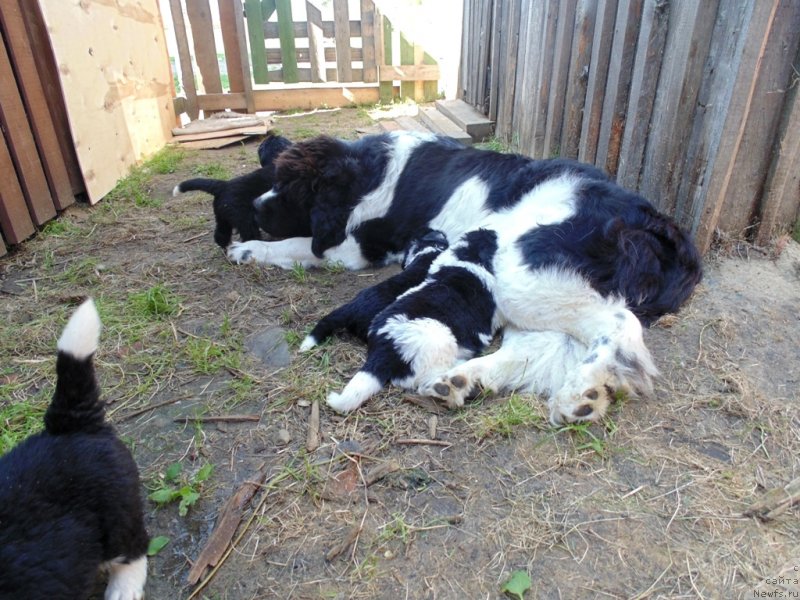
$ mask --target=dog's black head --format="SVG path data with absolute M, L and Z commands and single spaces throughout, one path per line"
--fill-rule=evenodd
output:
M 258 154 L 260 165 L 263 167 L 273 165 L 278 155 L 292 145 L 292 142 L 286 138 L 269 131 L 266 138 L 260 144 L 258 148 Z
M 261 229 L 276 238 L 299 237 L 313 237 L 312 251 L 320 257 L 324 250 L 342 242 L 345 236 L 345 229 L 353 197 L 357 193 L 353 185 L 358 173 L 358 162 L 348 155 L 348 148 L 345 143 L 328 136 L 319 137 L 293 144 L 281 152 L 275 160 L 275 183 L 272 190 L 255 201 L 258 222 Z
M 429 250 L 437 255 L 447 249 L 449 244 L 444 233 L 439 230 L 424 228 L 408 243 L 402 263 L 403 270 L 405 269 L 417 259 L 423 251 Z

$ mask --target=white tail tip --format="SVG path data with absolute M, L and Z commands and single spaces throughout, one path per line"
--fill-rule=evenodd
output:
M 69 354 L 78 359 L 85 359 L 92 355 L 97 349 L 101 327 L 101 322 L 93 300 L 89 299 L 78 307 L 68 322 L 59 339 L 57 345 L 58 350 Z
M 177 196 L 181 193 L 180 184 L 178 184 L 173 188 L 172 195 L 173 197 Z
M 312 336 L 308 335 L 301 344 L 299 348 L 299 352 L 303 353 L 308 351 L 317 346 L 318 344 L 317 340 Z

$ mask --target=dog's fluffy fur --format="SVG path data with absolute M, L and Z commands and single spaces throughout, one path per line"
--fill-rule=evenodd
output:
M 352 301 L 336 309 L 321 319 L 301 344 L 300 351 L 305 352 L 321 343 L 337 331 L 346 330 L 366 343 L 369 327 L 374 317 L 393 302 L 403 293 L 415 286 L 421 284 L 428 274 L 431 263 L 448 247 L 447 239 L 441 231 L 427 229 L 410 243 L 403 260 L 403 271 L 377 284 L 359 292 Z
M 275 171 L 274 161 L 279 154 L 292 144 L 284 137 L 270 134 L 259 144 L 258 153 L 261 168 L 247 174 L 227 180 L 204 178 L 196 178 L 184 181 L 173 188 L 173 196 L 190 191 L 201 191 L 214 195 L 213 208 L 216 223 L 214 235 L 215 242 L 222 248 L 226 248 L 231 242 L 233 231 L 237 231 L 242 241 L 259 240 L 261 236 L 256 212 L 252 201 L 273 187 Z M 294 229 L 286 232 L 277 231 L 279 234 L 294 235 Z
M 100 331 L 100 321 L 92 301 L 86 301 L 73 315 L 59 340 L 56 366 L 57 380 L 53 398 L 44 418 L 45 430 L 24 441 L 0 459 L 0 600 L 66 599 L 85 600 L 92 591 L 99 568 L 104 565 L 110 568 L 109 582 L 105 594 L 106 600 L 138 600 L 142 598 L 146 574 L 148 538 L 144 525 L 138 471 L 130 452 L 117 437 L 112 426 L 106 422 L 92 362 Z
M 330 260 L 354 269 L 398 260 L 413 233 L 425 226 L 443 231 L 452 244 L 467 232 L 483 227 L 498 233 L 498 250 L 493 267 L 497 281 L 495 299 L 499 313 L 516 331 L 557 331 L 562 341 L 573 340 L 584 348 L 584 357 L 554 394 L 550 405 L 560 407 L 550 415 L 555 422 L 600 418 L 609 400 L 619 388 L 633 395 L 649 395 L 656 370 L 642 337 L 642 329 L 664 314 L 677 311 L 701 278 L 700 256 L 690 240 L 677 226 L 642 197 L 619 186 L 594 167 L 565 159 L 541 160 L 465 147 L 445 138 L 408 132 L 394 132 L 347 142 L 323 136 L 295 144 L 276 159 L 275 187 L 255 201 L 260 218 L 272 228 L 310 230 L 310 235 L 301 234 L 274 242 L 254 241 L 231 245 L 227 255 L 236 262 L 255 261 L 290 268 L 296 263 L 311 267 Z M 458 404 L 460 392 L 451 391 L 446 401 Z
M 428 388 L 437 376 L 457 361 L 472 357 L 489 344 L 500 323 L 495 318 L 493 260 L 497 247 L 497 234 L 492 231 L 481 229 L 465 234 L 460 241 L 441 254 L 431 265 L 429 276 L 419 285 L 406 292 L 376 316 L 369 327 L 367 359 L 363 367 L 340 393 L 330 393 L 327 403 L 337 411 L 345 412 L 355 409 L 389 382 L 411 390 Z M 463 399 L 454 396 L 450 406 L 454 408 L 463 404 Z

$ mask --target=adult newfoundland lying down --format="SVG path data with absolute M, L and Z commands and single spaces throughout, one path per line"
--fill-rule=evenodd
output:
M 467 231 L 483 228 L 497 232 L 497 251 L 493 260 L 497 313 L 511 331 L 561 333 L 546 340 L 566 346 L 550 353 L 552 364 L 542 364 L 540 355 L 524 357 L 527 346 L 515 334 L 515 361 L 538 360 L 533 378 L 513 378 L 526 391 L 551 393 L 551 421 L 598 420 L 618 391 L 637 396 L 650 396 L 656 368 L 643 341 L 642 330 L 663 314 L 677 311 L 702 277 L 699 253 L 685 233 L 641 196 L 622 188 L 593 166 L 562 159 L 541 160 L 466 147 L 446 138 L 409 132 L 393 132 L 349 142 L 322 136 L 294 144 L 276 159 L 275 187 L 255 201 L 261 229 L 296 236 L 276 241 L 252 241 L 230 245 L 227 255 L 236 262 L 255 261 L 290 269 L 296 262 L 308 267 L 332 261 L 351 269 L 399 261 L 411 236 L 425 226 L 443 231 L 452 245 Z M 443 396 L 468 393 L 460 383 L 502 379 L 485 372 L 486 360 L 479 378 L 462 370 L 426 393 Z M 538 383 L 536 374 L 565 370 L 564 355 L 577 356 L 553 390 L 551 381 Z M 539 352 L 542 345 L 533 343 L 530 352 Z

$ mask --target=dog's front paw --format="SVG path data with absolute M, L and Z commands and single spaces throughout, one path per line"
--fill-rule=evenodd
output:
M 475 397 L 479 391 L 479 386 L 471 378 L 467 373 L 463 373 L 456 370 L 439 378 L 439 380 L 426 387 L 424 394 L 444 401 L 449 409 L 457 409 L 463 407 L 465 400 L 470 399 Z
M 598 421 L 602 419 L 615 397 L 615 389 L 606 383 L 594 386 L 576 388 L 575 386 L 568 383 L 548 400 L 549 417 L 552 424 L 558 426 L 570 423 L 588 421 Z
M 257 262 L 259 259 L 260 241 L 250 241 L 246 242 L 235 242 L 230 245 L 227 250 L 227 256 L 229 260 L 238 264 L 242 264 L 250 262 Z
M 313 335 L 308 335 L 299 346 L 299 352 L 303 353 L 308 351 L 312 349 L 318 345 L 318 342 Z
M 144 556 L 129 563 L 119 563 L 113 562 L 109 565 L 110 571 L 109 582 L 104 595 L 104 600 L 143 600 L 144 596 L 144 585 L 146 580 L 147 566 L 147 558 Z

